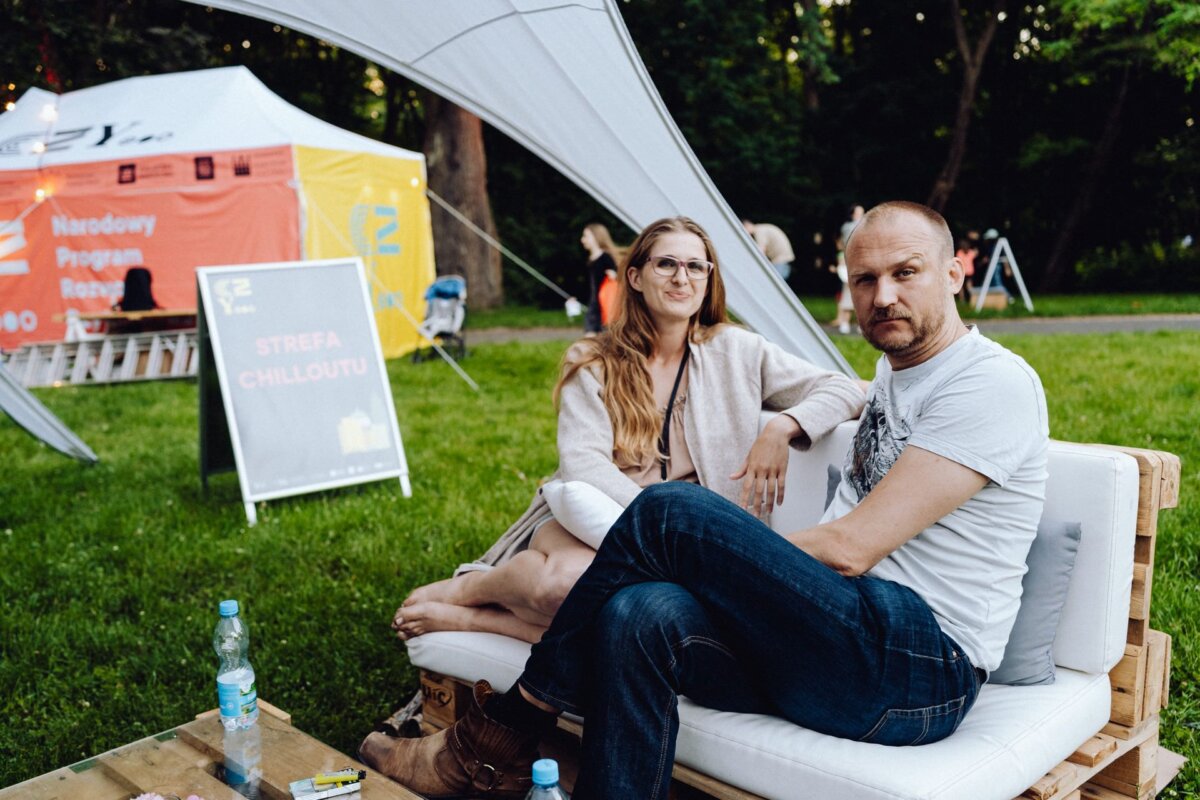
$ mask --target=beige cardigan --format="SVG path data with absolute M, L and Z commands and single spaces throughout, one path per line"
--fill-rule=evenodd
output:
M 689 344 L 688 401 L 683 407 L 686 441 L 700 484 L 733 501 L 739 496 L 740 483 L 729 479 L 741 467 L 760 430 L 760 412 L 765 409 L 788 414 L 797 421 L 804 432 L 791 443 L 802 450 L 846 420 L 860 414 L 865 396 L 856 382 L 839 373 L 823 370 L 742 328 L 725 324 L 706 342 Z M 554 477 L 567 481 L 582 480 L 598 488 L 622 506 L 628 506 L 642 489 L 613 464 L 613 431 L 602 397 L 602 385 L 594 369 L 583 369 L 561 388 L 558 424 L 559 469 Z M 526 547 L 529 535 L 550 513 L 540 492 L 522 516 L 477 563 L 496 564 Z

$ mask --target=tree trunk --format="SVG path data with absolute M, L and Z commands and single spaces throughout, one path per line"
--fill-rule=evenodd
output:
M 969 128 L 983 62 L 997 28 L 1000 13 L 1004 10 L 1005 0 L 996 0 L 985 27 L 973 49 L 970 45 L 958 0 L 950 1 L 958 50 L 963 64 L 963 79 L 951 142 L 946 160 L 934 183 L 927 205 L 940 212 L 944 211 L 955 188 L 965 155 Z
M 481 119 L 432 93 L 425 93 L 426 129 L 424 145 L 430 189 L 490 236 L 498 238 L 487 192 L 486 163 Z M 466 226 L 435 203 L 430 204 L 438 274 L 461 274 L 467 279 L 469 307 L 478 309 L 495 307 L 503 303 L 503 293 L 500 254 Z
M 1077 233 L 1082 223 L 1090 211 L 1116 144 L 1126 103 L 1132 68 L 1126 66 L 1123 71 L 1118 91 L 1107 116 L 1102 134 L 1094 150 L 1069 211 L 1061 223 L 1058 234 L 1037 289 L 1042 292 L 1053 292 L 1064 288 L 1070 263 L 1070 254 Z

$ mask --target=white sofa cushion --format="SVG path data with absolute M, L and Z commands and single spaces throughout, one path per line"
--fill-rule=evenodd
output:
M 1136 530 L 1139 480 L 1137 464 L 1133 457 L 1104 448 L 1052 441 L 1048 459 L 1049 476 L 1043 520 L 1059 523 L 1080 522 L 1082 535 L 1055 640 L 1053 661 L 1060 666 L 1092 673 L 1106 673 L 1122 658 L 1126 644 Z
M 608 531 L 624 510 L 622 506 L 594 486 L 582 481 L 564 481 L 556 479 L 545 484 L 540 490 L 555 518 L 565 529 L 593 549 L 598 549 Z
M 680 706 L 681 729 L 677 745 L 677 761 L 724 782 L 768 798 L 837 798 L 841 800 L 896 798 L 931 800 L 1010 800 L 1050 770 L 1108 721 L 1110 689 L 1107 677 L 1060 669 L 1054 685 L 1029 687 L 985 686 L 977 703 L 953 737 L 927 746 L 895 748 L 849 741 L 818 734 L 773 717 L 712 711 L 682 699 Z M 521 673 L 530 645 L 496 634 L 445 632 L 416 637 L 407 643 L 412 663 L 436 673 L 472 680 L 484 678 L 500 691 L 509 689 Z

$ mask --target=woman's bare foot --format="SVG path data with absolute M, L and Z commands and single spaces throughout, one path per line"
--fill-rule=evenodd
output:
M 464 589 L 467 582 L 473 577 L 474 573 L 469 572 L 462 575 L 442 580 L 416 588 L 410 594 L 402 603 L 402 607 L 412 606 L 416 604 L 433 602 L 460 605 L 467 605 Z
M 397 632 L 399 638 L 404 640 L 430 632 L 458 630 L 474 630 L 472 623 L 478 616 L 480 609 L 432 601 L 406 604 L 398 610 L 392 626 Z
M 400 607 L 392 625 L 401 641 L 436 631 L 477 631 L 498 633 L 532 643 L 539 641 L 546 628 L 524 622 L 505 609 L 494 607 L 469 607 L 437 602 L 424 602 Z

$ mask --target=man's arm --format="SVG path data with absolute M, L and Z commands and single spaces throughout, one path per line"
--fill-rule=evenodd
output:
M 872 491 L 848 514 L 836 520 L 787 535 L 788 540 L 843 575 L 854 576 L 863 574 L 904 543 L 964 503 L 987 484 L 987 477 L 959 463 L 914 445 L 909 445 Z

